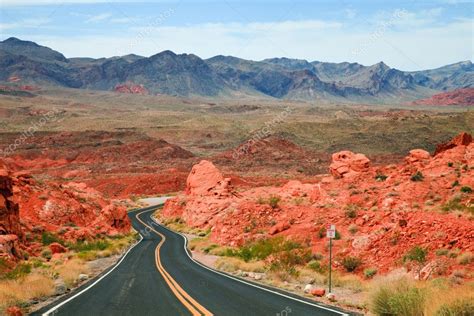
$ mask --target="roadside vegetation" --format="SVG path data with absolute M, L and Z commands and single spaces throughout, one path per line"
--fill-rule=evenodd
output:
M 62 294 L 88 279 L 96 272 L 88 262 L 120 254 L 137 240 L 137 234 L 133 233 L 121 236 L 107 237 L 89 241 L 67 242 L 56 235 L 51 233 L 43 233 L 38 239 L 43 245 L 39 256 L 31 256 L 27 259 L 15 264 L 0 258 L 0 314 L 4 315 L 9 307 L 16 306 L 27 311 L 33 303 L 42 301 L 53 295 Z M 53 243 L 59 243 L 68 249 L 65 253 L 53 254 L 48 246 Z M 97 265 L 101 265 L 97 260 Z
M 338 299 L 338 304 L 346 308 L 351 308 L 365 314 L 369 312 L 373 315 L 441 316 L 474 315 L 474 282 L 468 281 L 471 277 L 468 271 L 454 271 L 449 277 L 439 277 L 429 281 L 415 281 L 407 273 L 383 275 L 374 267 L 366 265 L 361 257 L 350 256 L 334 258 L 340 269 L 334 269 L 332 276 L 333 291 Z M 302 295 L 314 297 L 303 289 L 309 285 L 313 288 L 327 288 L 328 280 L 328 254 L 312 253 L 307 244 L 280 237 L 265 238 L 249 242 L 239 247 L 220 246 L 211 240 L 210 231 L 189 228 L 178 218 L 161 221 L 170 228 L 190 234 L 189 248 L 200 253 L 209 255 L 214 258 L 211 265 L 215 268 L 222 271 L 284 289 Z M 400 259 L 401 264 L 426 264 L 428 249 L 416 246 L 407 251 Z M 473 256 L 471 252 L 462 253 L 440 248 L 435 252 L 436 256 L 445 256 L 456 259 L 459 264 L 466 265 L 473 262 Z M 356 208 L 348 207 L 345 215 L 351 219 Z

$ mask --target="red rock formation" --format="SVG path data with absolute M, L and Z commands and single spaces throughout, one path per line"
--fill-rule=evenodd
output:
M 457 105 L 474 106 L 474 88 L 466 88 L 464 89 L 459 89 L 452 91 L 447 92 L 434 95 L 429 98 L 414 101 L 412 104 L 417 105 L 438 105 L 442 106 L 451 105 Z
M 382 273 L 393 268 L 412 247 L 419 246 L 429 249 L 428 262 L 439 260 L 434 253 L 439 248 L 458 249 L 462 252 L 474 252 L 474 226 L 467 210 L 472 209 L 473 200 L 472 193 L 461 193 L 460 188 L 464 186 L 474 188 L 474 143 L 465 144 L 469 136 L 458 137 L 449 148 L 432 157 L 424 150 L 414 150 L 399 164 L 371 167 L 368 159 L 363 155 L 346 152 L 335 154 L 331 170 L 336 177 L 324 175 L 315 178 L 312 183 L 302 183 L 298 181 L 289 181 L 286 185 L 249 188 L 236 194 L 227 188 L 228 194 L 213 195 L 224 177 L 212 163 L 205 161 L 194 167 L 189 178 L 187 192 L 167 201 L 162 214 L 167 217 L 181 217 L 190 226 L 211 229 L 211 239 L 216 243 L 235 246 L 260 238 L 276 236 L 283 236 L 309 243 L 313 251 L 327 255 L 326 242 L 324 231 L 327 224 L 335 224 L 342 238 L 334 241 L 335 267 L 341 268 L 340 259 L 348 255 L 361 257 L 365 267 L 375 267 Z M 447 202 L 454 200 L 466 212 L 443 211 Z M 446 257 L 449 262 L 448 268 L 439 273 L 448 273 L 459 267 L 455 260 Z M 421 181 L 412 181 L 412 175 L 419 171 L 423 176 Z M 277 208 L 271 206 L 270 197 L 279 197 Z M 357 227 L 357 233 L 351 233 L 349 227 Z M 450 162 L 458 166 L 468 166 L 460 168 L 450 167 Z M 472 263 L 462 268 L 472 268 Z
M 330 166 L 330 171 L 334 176 L 339 178 L 351 176 L 368 170 L 370 165 L 370 161 L 365 155 L 361 154 L 355 154 L 350 151 L 342 151 L 332 155 L 332 162 Z
M 56 242 L 49 244 L 50 251 L 51 249 L 52 254 L 61 253 L 63 253 L 67 251 L 67 248 Z
M 467 133 L 463 132 L 458 135 L 449 141 L 445 143 L 437 145 L 434 155 L 438 155 L 440 153 L 455 147 L 458 146 L 468 146 L 473 140 L 471 135 Z
M 120 84 L 116 85 L 114 89 L 115 92 L 133 94 L 142 94 L 146 95 L 149 94 L 148 90 L 142 85 L 132 84 L 134 83 L 126 82 L 128 83 Z
M 18 204 L 13 199 L 13 181 L 10 173 L 5 165 L 0 160 L 0 255 L 6 255 L 10 257 L 18 257 L 20 256 L 18 245 L 19 239 L 22 235 L 20 224 L 19 209 Z

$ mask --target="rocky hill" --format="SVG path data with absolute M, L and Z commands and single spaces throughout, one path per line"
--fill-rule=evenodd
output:
M 367 67 L 356 63 L 331 63 L 284 58 L 276 58 L 259 61 L 246 60 L 230 56 L 217 56 L 204 60 L 193 54 L 176 54 L 170 51 L 166 51 L 147 57 L 130 54 L 126 56 L 96 59 L 90 58 L 74 58 L 68 59 L 58 52 L 30 41 L 25 41 L 15 38 L 10 38 L 0 43 L 0 82 L 19 82 L 23 84 L 38 84 L 112 91 L 118 86 L 128 85 L 139 86 L 153 94 L 163 94 L 185 96 L 227 97 L 237 95 L 260 96 L 287 99 L 336 101 L 341 102 L 390 102 L 411 101 L 432 95 L 439 91 L 470 87 L 474 86 L 474 72 L 472 63 L 468 61 L 442 67 L 438 69 L 414 72 L 406 72 L 391 68 L 382 62 Z
M 453 105 L 474 106 L 474 88 L 466 88 L 464 89 L 459 89 L 452 91 L 438 94 L 434 95 L 429 98 L 414 101 L 413 104 L 418 105 L 437 105 L 444 106 L 449 105 Z

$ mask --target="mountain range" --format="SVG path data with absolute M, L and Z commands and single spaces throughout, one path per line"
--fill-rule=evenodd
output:
M 216 56 L 205 60 L 193 54 L 176 54 L 171 51 L 164 51 L 149 57 L 145 57 L 132 54 L 124 56 L 107 58 L 67 58 L 61 53 L 35 43 L 12 37 L 0 42 L 0 81 L 5 82 L 15 78 L 23 83 L 100 90 L 113 90 L 118 84 L 131 83 L 142 86 L 151 93 L 184 96 L 221 97 L 246 96 L 255 96 L 297 100 L 355 102 L 404 102 L 430 96 L 443 91 L 474 87 L 474 67 L 471 61 L 464 61 L 435 69 L 410 72 L 394 69 L 382 62 L 369 66 L 348 62 L 334 63 L 285 58 L 273 58 L 260 61 L 247 60 L 230 56 Z

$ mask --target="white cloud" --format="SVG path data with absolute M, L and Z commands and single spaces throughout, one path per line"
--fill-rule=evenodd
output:
M 100 14 L 91 16 L 87 19 L 84 21 L 87 23 L 98 22 L 109 19 L 111 16 L 112 18 L 112 14 L 108 13 L 104 13 Z

